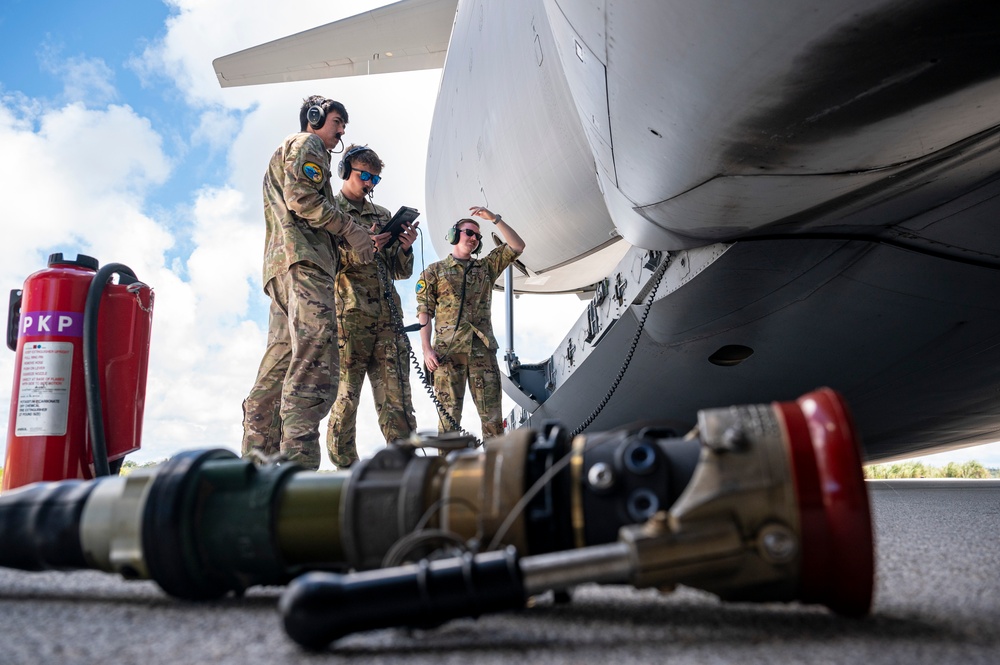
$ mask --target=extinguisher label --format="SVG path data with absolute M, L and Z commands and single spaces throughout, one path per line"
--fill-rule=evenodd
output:
M 66 434 L 69 407 L 70 385 L 74 346 L 72 342 L 28 342 L 23 345 L 15 432 L 15 436 L 61 436 Z
M 33 336 L 56 335 L 83 337 L 83 314 L 76 312 L 48 311 L 23 312 L 20 318 L 20 329 L 19 334 Z

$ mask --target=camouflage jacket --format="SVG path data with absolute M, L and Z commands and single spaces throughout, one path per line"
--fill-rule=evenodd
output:
M 437 354 L 444 356 L 471 352 L 473 335 L 477 335 L 487 347 L 494 350 L 499 347 L 493 332 L 491 316 L 492 289 L 499 276 L 520 254 L 504 244 L 492 250 L 484 259 L 472 259 L 467 267 L 450 255 L 446 258 L 427 267 L 417 284 L 417 294 L 418 312 L 426 313 L 434 319 L 434 349 Z
M 330 157 L 321 139 L 312 133 L 296 133 L 286 138 L 273 154 L 264 177 L 263 186 L 264 215 L 266 227 L 263 269 L 263 285 L 273 277 L 285 273 L 292 264 L 304 261 L 312 263 L 333 277 L 337 270 L 337 259 L 331 234 L 347 236 L 361 243 L 361 234 L 368 236 L 367 230 L 357 224 L 351 216 L 335 206 L 330 181 Z
M 336 304 L 338 315 L 353 311 L 359 311 L 388 322 L 390 315 L 389 308 L 384 306 L 383 292 L 379 279 L 379 266 L 383 267 L 388 280 L 409 278 L 412 274 L 414 262 L 412 251 L 404 251 L 398 240 L 376 253 L 374 261 L 366 264 L 362 263 L 359 256 L 342 237 L 334 237 L 334 243 L 339 260 L 339 272 L 336 278 L 337 300 Z M 339 191 L 334 197 L 335 207 L 344 214 L 351 214 L 360 219 L 360 224 L 368 230 L 375 223 L 378 230 L 391 219 L 391 214 L 388 209 L 365 200 L 360 213 Z M 393 285 L 392 293 L 397 311 L 402 318 L 403 313 L 398 293 Z

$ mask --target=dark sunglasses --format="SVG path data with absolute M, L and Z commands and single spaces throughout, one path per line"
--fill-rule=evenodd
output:
M 482 235 L 471 229 L 461 229 L 460 231 L 464 233 L 467 237 L 474 237 L 478 240 L 482 241 Z
M 381 179 L 380 175 L 373 174 L 367 171 L 354 168 L 352 170 L 359 172 L 361 180 L 364 182 L 371 180 L 373 185 L 377 185 Z

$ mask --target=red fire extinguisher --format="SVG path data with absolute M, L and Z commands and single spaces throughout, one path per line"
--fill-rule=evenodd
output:
M 23 290 L 11 292 L 6 343 L 16 354 L 2 491 L 43 480 L 90 479 L 118 469 L 127 454 L 140 448 L 153 302 L 152 288 L 138 281 L 130 268 L 120 264 L 109 264 L 100 269 L 97 259 L 83 255 L 69 261 L 60 253 L 49 256 L 48 267 L 27 277 Z M 117 273 L 118 283 L 109 281 Z

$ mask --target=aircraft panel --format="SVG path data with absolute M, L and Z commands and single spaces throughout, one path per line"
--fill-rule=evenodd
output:
M 869 243 L 822 240 L 779 240 L 736 243 L 694 279 L 654 303 L 632 362 L 615 396 L 591 426 L 596 431 L 647 418 L 652 413 L 689 425 L 699 407 L 788 399 L 824 384 L 842 391 L 854 410 L 869 460 L 884 459 L 916 451 L 986 442 L 1000 438 L 995 415 L 1000 407 L 1000 306 L 992 295 L 1000 291 L 1000 271 L 966 265 L 914 252 Z M 555 416 L 572 430 L 590 414 L 620 369 L 637 324 L 639 307 L 633 307 L 607 334 L 589 356 L 526 422 L 532 426 Z M 740 344 L 754 351 L 745 361 L 728 366 L 715 365 L 708 359 L 723 346 Z M 970 285 L 962 297 L 953 297 L 953 283 Z
M 502 214 L 527 242 L 522 261 L 531 272 L 540 274 L 592 254 L 618 238 L 597 184 L 595 162 L 570 95 L 541 0 L 521 3 L 492 3 L 469 0 L 460 3 L 455 32 L 449 52 L 433 122 L 427 164 L 427 215 L 438 254 L 449 252 L 443 238 L 447 226 L 467 214 L 468 205 L 481 204 Z M 565 273 L 575 289 L 593 283 Z
M 888 0 L 875 4 L 866 1 L 804 4 L 767 0 L 735 4 L 724 2 L 626 2 L 608 0 L 608 90 L 616 163 L 625 196 L 642 206 L 669 200 L 717 176 L 856 173 L 910 162 L 997 124 L 1000 62 L 985 53 L 999 46 L 997 33 L 981 30 L 982 25 L 996 25 L 1000 10 L 995 3 L 903 2 Z

